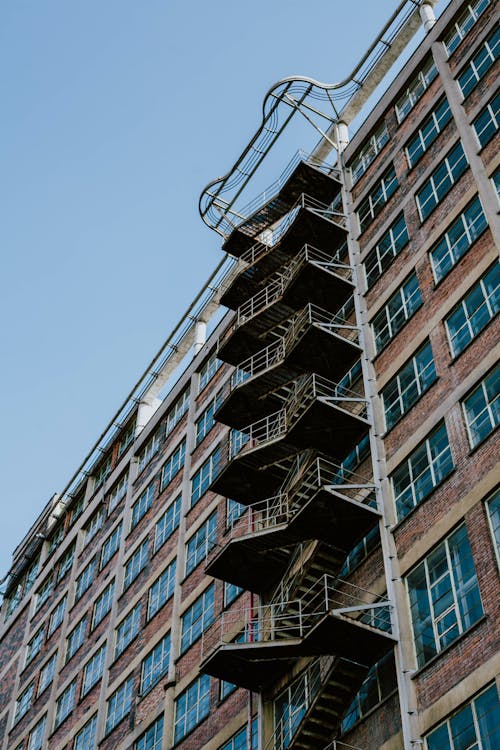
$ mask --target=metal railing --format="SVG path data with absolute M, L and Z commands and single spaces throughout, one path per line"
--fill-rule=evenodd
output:
M 291 261 L 272 276 L 270 281 L 264 288 L 237 308 L 235 327 L 238 327 L 269 306 L 281 297 L 302 268 L 309 263 L 349 280 L 352 280 L 352 270 L 349 265 L 338 261 L 335 257 L 306 243 L 301 250 Z
M 250 437 L 241 452 L 248 451 L 282 437 L 290 430 L 310 404 L 316 399 L 329 404 L 338 406 L 356 416 L 363 418 L 367 418 L 367 406 L 365 398 L 362 394 L 339 385 L 317 374 L 307 374 L 293 382 L 292 386 L 287 386 L 287 396 L 284 406 L 279 410 L 241 429 Z
M 339 584 L 337 577 L 325 573 L 309 588 L 300 597 L 242 609 L 222 612 L 209 629 L 203 634 L 202 647 L 202 657 L 205 658 L 217 648 L 235 642 L 243 644 L 278 642 L 304 638 L 325 615 L 329 614 L 363 624 L 386 633 L 392 633 L 391 604 L 385 599 L 380 599 L 379 595 L 346 581 Z
M 304 717 L 325 685 L 336 657 L 324 656 L 316 659 L 296 678 L 293 687 L 289 688 L 290 692 L 286 706 L 293 706 L 293 712 L 283 710 L 280 718 L 278 719 L 275 711 L 275 725 L 273 734 L 265 746 L 265 750 L 283 750 L 287 748 L 297 733 Z M 342 750 L 340 744 L 338 750 Z
M 291 348 L 297 343 L 309 327 L 316 326 L 329 333 L 334 333 L 355 344 L 359 344 L 359 328 L 338 314 L 327 311 L 314 304 L 310 303 L 282 324 L 288 326 L 285 334 L 269 345 L 250 357 L 238 364 L 232 375 L 231 382 L 232 389 L 236 387 L 252 377 L 284 361 Z
M 213 549 L 207 560 L 207 565 L 220 552 L 221 548 L 226 547 L 231 541 L 259 533 L 276 529 L 276 527 L 289 524 L 320 489 L 333 492 L 341 498 L 377 509 L 375 485 L 362 475 L 344 468 L 322 457 L 316 457 L 294 487 L 286 492 L 282 491 L 271 497 L 248 505 L 229 529 L 223 520 L 218 526 L 216 538 L 222 541 Z
M 340 170 L 333 165 L 319 159 L 312 154 L 308 153 L 300 148 L 294 155 L 278 178 L 264 190 L 240 209 L 241 216 L 250 217 L 255 213 L 261 209 L 268 203 L 277 197 L 282 188 L 300 163 L 303 162 L 314 167 L 324 173 L 325 175 L 335 177 L 340 180 Z M 242 223 L 248 219 L 242 219 Z

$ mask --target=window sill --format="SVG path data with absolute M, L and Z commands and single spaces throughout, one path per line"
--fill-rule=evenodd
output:
M 408 323 L 412 320 L 415 315 L 423 306 L 423 301 L 421 301 L 419 305 L 415 308 L 413 312 L 405 321 L 401 327 L 382 347 L 371 359 L 373 365 L 383 353 L 386 352 L 391 345 L 397 338 L 400 333 L 405 329 Z M 368 324 L 372 327 L 373 320 Z
M 434 664 L 460 642 L 478 627 L 487 620 L 487 616 L 484 613 L 479 619 L 463 632 L 451 643 L 446 646 L 443 650 L 436 654 L 427 662 L 416 670 L 411 676 L 412 680 L 420 677 L 425 671 L 429 667 Z

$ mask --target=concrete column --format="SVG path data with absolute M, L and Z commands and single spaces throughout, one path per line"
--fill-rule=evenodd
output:
M 426 32 L 428 32 L 432 29 L 436 22 L 436 16 L 435 18 L 434 8 L 435 0 L 430 0 L 421 3 L 419 10 L 422 23 Z
M 446 53 L 443 43 L 435 42 L 432 46 L 432 52 L 435 63 L 442 81 L 443 86 L 469 165 L 477 186 L 483 209 L 496 245 L 500 248 L 500 222 L 498 212 L 498 201 L 492 184 L 479 153 L 480 149 L 472 127 L 469 123 L 466 112 L 463 106 L 463 97 L 459 87 L 451 72 L 447 60 Z
M 357 323 L 360 329 L 360 342 L 362 349 L 362 369 L 370 426 L 370 443 L 374 483 L 376 487 L 378 502 L 382 515 L 380 526 L 381 541 L 388 598 L 393 605 L 391 617 L 394 635 L 397 639 L 395 655 L 399 700 L 400 704 L 404 750 L 413 750 L 421 740 L 418 734 L 415 688 L 410 678 L 413 667 L 412 634 L 407 613 L 407 602 L 404 586 L 400 578 L 396 547 L 391 530 L 394 520 L 394 509 L 387 475 L 384 442 L 380 436 L 385 432 L 380 410 L 377 406 L 378 401 L 375 372 L 370 355 L 371 349 L 371 333 L 368 323 L 366 302 L 361 292 L 363 276 L 359 244 L 354 238 L 357 234 L 357 223 L 350 191 L 350 174 L 344 163 L 343 155 L 339 153 L 339 164 L 342 171 L 344 211 L 347 215 L 349 257 L 355 285 L 354 299 Z

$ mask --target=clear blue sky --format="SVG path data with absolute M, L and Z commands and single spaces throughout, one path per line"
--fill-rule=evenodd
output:
M 2 400 L 0 578 L 8 569 L 12 550 L 52 494 L 61 489 L 221 256 L 217 237 L 198 218 L 197 205 L 201 187 L 228 168 L 259 124 L 262 97 L 270 85 L 283 76 L 300 73 L 326 81 L 343 79 L 395 8 L 397 0 L 255 0 L 251 2 L 158 0 L 17 0 L 0 4 L 0 149 L 1 345 L 0 392 Z

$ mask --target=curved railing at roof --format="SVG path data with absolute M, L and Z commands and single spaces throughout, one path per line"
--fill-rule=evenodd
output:
M 234 228 L 248 217 L 236 209 L 237 200 L 274 144 L 295 114 L 301 110 L 308 120 L 315 116 L 325 120 L 327 131 L 338 120 L 351 121 L 356 111 L 348 112 L 349 105 L 378 65 L 391 48 L 396 38 L 418 12 L 422 0 L 402 0 L 393 14 L 359 62 L 344 80 L 330 85 L 305 76 L 293 76 L 282 79 L 273 85 L 265 95 L 262 108 L 262 119 L 258 129 L 229 171 L 225 175 L 214 180 L 205 187 L 199 199 L 199 211 L 202 219 L 206 224 L 224 237 L 228 236 Z M 329 114 L 318 109 L 317 102 L 327 102 L 333 111 Z

